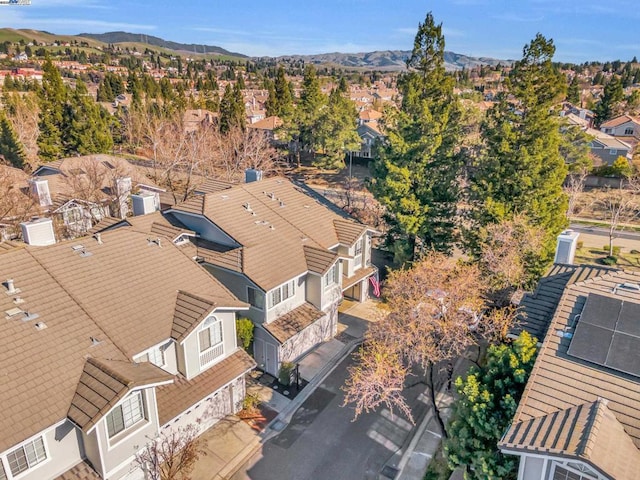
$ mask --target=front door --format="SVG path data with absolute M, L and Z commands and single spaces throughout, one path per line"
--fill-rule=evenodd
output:
M 271 374 L 276 376 L 278 375 L 277 366 L 278 361 L 277 356 L 277 347 L 270 343 L 266 343 L 266 371 Z
M 254 357 L 259 369 L 266 371 L 267 367 L 266 364 L 266 360 L 265 343 L 263 339 L 258 338 L 254 338 Z

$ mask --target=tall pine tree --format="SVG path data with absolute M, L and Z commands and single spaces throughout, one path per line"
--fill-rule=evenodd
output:
M 13 166 L 17 168 L 24 168 L 27 163 L 26 153 L 23 146 L 19 140 L 17 135 L 11 123 L 2 110 L 0 110 L 0 155 Z
M 456 153 L 456 145 L 460 135 L 458 123 L 460 112 L 458 101 L 453 92 L 454 79 L 445 73 L 444 60 L 445 43 L 441 24 L 436 25 L 432 14 L 428 13 L 423 24 L 419 25 L 411 55 L 407 62 L 408 72 L 402 78 L 399 84 L 403 99 L 400 111 L 390 115 L 385 125 L 388 140 L 379 152 L 379 157 L 374 164 L 370 188 L 374 195 L 387 209 L 389 222 L 392 226 L 392 235 L 390 239 L 398 261 L 412 260 L 422 250 L 435 250 L 447 253 L 452 249 L 455 239 L 455 228 L 456 208 L 459 197 L 458 179 L 462 165 L 460 157 Z
M 108 112 L 93 100 L 87 90 L 86 85 L 78 79 L 75 90 L 69 96 L 69 100 L 65 106 L 64 115 L 63 141 L 66 155 L 83 155 L 110 152 L 113 146 L 113 140 L 109 126 L 110 118 Z
M 245 108 L 241 90 L 239 89 L 237 83 L 233 88 L 229 82 L 225 88 L 223 96 L 220 103 L 220 130 L 222 133 L 226 133 L 235 127 L 244 127 L 246 121 Z
M 293 112 L 293 99 L 289 84 L 286 79 L 284 67 L 279 65 L 277 72 L 274 86 L 275 90 L 276 106 L 276 115 L 283 119 L 285 121 L 290 118 Z
M 63 136 L 63 124 L 64 118 L 63 113 L 64 107 L 67 97 L 67 89 L 63 83 L 59 70 L 54 66 L 48 57 L 43 66 L 43 74 L 42 87 L 39 92 L 40 115 L 39 126 L 39 134 L 37 142 L 41 159 L 45 161 L 52 161 L 62 157 L 64 153 Z
M 533 224 L 542 227 L 546 233 L 545 249 L 541 257 L 530 268 L 540 272 L 552 258 L 556 237 L 566 225 L 567 199 L 562 186 L 568 171 L 560 152 L 559 116 L 552 110 L 560 99 L 564 98 L 566 82 L 551 62 L 555 49 L 552 41 L 539 34 L 523 49 L 523 58 L 515 64 L 505 84 L 506 91 L 497 105 L 490 110 L 481 130 L 486 149 L 478 160 L 472 180 L 472 196 L 475 212 L 476 227 L 510 218 L 517 213 L 527 214 Z
M 323 109 L 326 105 L 327 101 L 327 97 L 322 93 L 319 80 L 316 74 L 316 68 L 312 65 L 307 65 L 305 69 L 300 101 L 296 109 L 296 123 L 299 129 L 299 139 L 303 145 L 312 145 L 316 143 L 316 136 L 315 131 Z

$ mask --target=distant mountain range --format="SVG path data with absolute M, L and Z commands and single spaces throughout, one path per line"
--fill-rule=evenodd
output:
M 361 68 L 388 71 L 398 71 L 406 68 L 406 59 L 411 55 L 411 51 L 395 50 L 387 50 L 362 53 L 331 53 L 311 55 L 295 55 L 276 57 L 283 60 L 289 59 L 298 60 L 318 64 L 329 64 L 350 68 Z M 445 50 L 444 57 L 446 70 L 457 70 L 482 65 L 494 66 L 500 63 L 504 65 L 513 63 L 512 61 L 483 57 L 473 57 L 452 52 Z
M 180 52 L 186 52 L 204 54 L 216 54 L 233 56 L 243 58 L 248 58 L 247 56 L 239 53 L 232 52 L 217 46 L 194 44 L 187 44 L 164 40 L 164 39 L 150 35 L 131 33 L 120 31 L 99 34 L 85 33 L 78 34 L 79 37 L 89 38 L 109 44 L 124 43 L 141 43 L 163 48 Z
M 170 41 L 154 36 L 144 34 L 119 31 L 99 34 L 83 33 L 76 36 L 55 34 L 36 30 L 0 28 L 0 42 L 7 40 L 15 42 L 21 40 L 28 42 L 33 40 L 50 43 L 56 40 L 66 42 L 81 38 L 88 42 L 91 47 L 103 47 L 107 44 L 119 44 L 139 49 L 147 46 L 161 49 L 166 52 L 173 52 L 184 55 L 188 54 L 205 55 L 221 55 L 243 59 L 251 59 L 242 53 L 232 52 L 218 46 L 195 44 L 188 44 Z M 276 60 L 301 60 L 308 63 L 321 64 L 339 67 L 369 70 L 392 71 L 399 71 L 406 68 L 405 62 L 412 52 L 400 50 L 387 50 L 362 53 L 330 53 L 311 55 L 292 55 L 277 57 Z M 510 64 L 512 61 L 483 57 L 473 57 L 452 52 L 445 51 L 445 67 L 449 70 L 456 70 L 482 65 Z

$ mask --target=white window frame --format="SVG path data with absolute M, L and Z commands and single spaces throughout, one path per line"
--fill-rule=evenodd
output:
M 167 366 L 165 351 L 170 347 L 171 341 L 158 345 L 157 345 L 149 349 L 144 353 L 134 359 L 135 362 L 147 362 L 151 363 L 160 368 L 163 368 Z
M 338 281 L 339 269 L 339 265 L 337 261 L 327 272 L 323 279 L 323 285 L 325 290 L 339 283 Z
M 147 419 L 147 412 L 143 390 L 138 390 L 131 393 L 110 412 L 105 418 L 105 424 L 107 432 L 107 436 L 110 441 L 117 439 L 120 434 L 129 430 L 137 425 L 141 422 Z M 122 428 L 111 433 L 109 426 L 110 418 L 117 414 L 119 411 L 122 418 Z M 136 398 L 138 402 L 135 409 L 133 409 L 131 403 Z M 111 422 L 116 426 L 115 422 Z
M 593 472 L 589 473 L 580 471 L 572 466 L 565 463 L 553 462 L 551 474 L 551 478 L 554 479 L 557 468 L 560 468 L 576 475 L 580 475 L 580 480 L 599 480 L 601 477 L 597 473 Z
M 24 443 L 7 453 L 6 458 L 9 469 L 9 474 L 13 478 L 18 478 L 22 476 L 22 474 L 26 473 L 49 460 L 49 456 L 47 452 L 47 447 L 43 434 Z M 16 455 L 21 449 L 26 463 L 26 468 L 20 470 L 20 471 L 15 474 L 11 466 L 11 455 Z M 35 443 L 39 441 L 42 446 L 42 451 L 40 454 L 36 449 Z M 30 446 L 31 450 L 31 454 L 36 457 L 30 460 L 27 450 Z M 17 467 L 20 464 L 16 464 Z
M 222 324 L 221 320 L 214 316 L 209 316 L 204 322 L 198 333 L 198 341 L 199 353 L 202 354 L 207 352 L 215 348 L 224 343 L 224 338 Z M 202 333 L 208 335 L 208 340 L 209 346 L 203 349 L 201 343 L 201 337 Z M 216 341 L 214 328 L 219 331 L 219 341 Z
M 247 286 L 247 300 L 251 307 L 264 312 L 265 300 L 265 294 L 260 290 L 251 286 Z M 255 304 L 251 302 L 250 292 L 253 291 L 254 300 L 260 298 L 262 302 L 255 302 Z M 256 304 L 261 303 L 262 305 L 261 307 Z
M 268 296 L 270 309 L 295 296 L 296 286 L 296 279 L 294 279 L 270 291 Z
M 610 155 L 617 155 L 617 149 L 610 149 L 609 152 Z

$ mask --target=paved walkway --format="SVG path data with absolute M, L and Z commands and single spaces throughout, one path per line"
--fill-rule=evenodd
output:
M 247 392 L 257 395 L 267 407 L 277 412 L 278 416 L 271 423 L 264 432 L 259 433 L 236 416 L 230 416 L 221 420 L 201 436 L 203 452 L 192 474 L 192 478 L 200 480 L 221 480 L 231 478 L 262 445 L 266 440 L 278 434 L 291 420 L 294 413 L 314 391 L 322 381 L 360 342 L 369 322 L 378 318 L 376 300 L 359 304 L 355 304 L 339 314 L 339 332 L 336 338 L 322 344 L 300 360 L 300 373 L 309 383 L 296 398 L 292 400 L 265 386 L 254 382 L 247 382 Z

